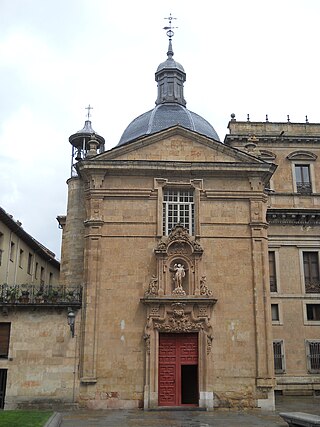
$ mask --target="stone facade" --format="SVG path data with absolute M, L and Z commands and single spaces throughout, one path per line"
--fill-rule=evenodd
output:
M 147 408 L 158 406 L 158 342 L 160 333 L 198 332 L 199 336 L 199 405 L 208 408 L 219 406 L 253 407 L 257 406 L 272 407 L 274 382 L 271 337 L 270 293 L 267 273 L 268 265 L 268 251 L 266 214 L 268 198 L 264 191 L 265 184 L 275 170 L 276 166 L 178 126 L 80 162 L 77 166 L 78 176 L 69 182 L 70 195 L 68 209 L 76 210 L 70 205 L 76 186 L 83 195 L 85 207 L 79 236 L 84 235 L 84 272 L 83 281 L 85 288 L 80 341 L 82 346 L 79 357 L 80 370 L 79 403 L 92 408 L 133 407 L 143 406 Z M 194 197 L 194 232 L 190 234 L 184 230 L 181 242 L 163 234 L 163 198 L 166 189 L 191 191 Z M 72 235 L 67 228 L 68 214 L 63 237 L 63 253 L 67 253 L 70 260 L 81 244 L 74 249 Z M 179 263 L 187 269 L 179 293 L 173 284 L 174 266 Z M 83 260 L 81 254 L 74 272 L 80 272 Z
M 267 220 L 269 224 L 268 231 L 268 246 L 274 257 L 275 269 L 271 285 L 271 302 L 275 307 L 275 315 L 272 324 L 272 336 L 274 341 L 282 351 L 282 362 L 276 370 L 276 391 L 285 394 L 320 394 L 320 355 L 314 357 L 315 369 L 311 369 L 309 351 L 308 347 L 310 342 L 319 343 L 320 331 L 320 281 L 315 277 L 311 288 L 308 284 L 304 268 L 304 254 L 315 253 L 315 269 L 319 270 L 320 238 L 320 197 L 319 188 L 320 165 L 319 161 L 320 149 L 320 124 L 307 123 L 238 122 L 234 119 L 229 122 L 230 134 L 225 137 L 225 144 L 244 150 L 252 149 L 261 157 L 278 165 L 277 169 L 269 183 Z M 299 188 L 300 178 L 296 173 L 296 167 L 306 167 L 307 176 L 303 186 Z

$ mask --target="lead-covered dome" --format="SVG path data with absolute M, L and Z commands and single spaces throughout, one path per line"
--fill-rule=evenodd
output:
M 179 104 L 175 103 L 163 103 L 165 104 L 158 105 L 153 109 L 141 115 L 132 121 L 123 133 L 118 146 L 125 144 L 140 137 L 153 134 L 176 125 L 178 125 L 219 141 L 219 137 L 211 124 L 202 117 Z
M 155 108 L 141 115 L 132 121 L 126 129 L 120 139 L 118 146 L 124 145 L 141 137 L 153 134 L 171 127 L 177 125 L 181 126 L 218 141 L 220 140 L 216 132 L 210 123 L 197 114 L 187 109 L 183 91 L 183 86 L 186 79 L 186 75 L 183 66 L 173 59 L 172 40 L 169 36 L 169 46 L 167 54 L 167 59 L 159 65 L 155 74 L 155 79 L 158 85 L 158 94 Z

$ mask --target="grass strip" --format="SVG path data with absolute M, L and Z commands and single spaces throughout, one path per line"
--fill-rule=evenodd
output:
M 5 410 L 0 412 L 0 427 L 43 427 L 53 413 L 52 411 L 46 411 L 24 410 Z

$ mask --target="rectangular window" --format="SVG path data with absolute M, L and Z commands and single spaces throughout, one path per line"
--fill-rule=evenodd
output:
M 9 349 L 10 333 L 11 323 L 5 322 L 0 322 L 0 358 L 7 358 L 9 353 Z
M 273 342 L 274 362 L 274 369 L 276 374 L 282 373 L 285 371 L 284 362 L 284 361 L 283 341 L 279 340 Z
M 307 357 L 308 371 L 311 373 L 320 373 L 320 341 L 308 341 L 306 342 L 307 346 Z
M 19 255 L 19 267 L 22 268 L 23 266 L 23 256 L 24 252 L 21 248 L 20 250 Z
M 279 312 L 279 305 L 277 304 L 271 304 L 271 311 L 272 317 L 272 321 L 278 322 L 280 321 Z
M 11 241 L 10 244 L 10 261 L 14 261 L 15 251 L 15 243 Z
M 44 267 L 41 267 L 40 274 L 40 284 L 43 285 L 44 283 Z
M 319 265 L 319 261 L 318 252 L 303 252 L 303 266 L 304 270 L 305 290 L 306 293 L 320 293 L 320 284 Z
M 0 267 L 2 263 L 3 247 L 3 242 L 4 238 L 3 237 L 3 233 L 0 232 Z
M 32 273 L 32 267 L 33 255 L 30 253 L 29 252 L 28 258 L 28 262 L 27 273 L 30 274 Z
M 38 277 L 38 262 L 36 262 L 35 267 L 35 279 L 39 278 Z
M 320 321 L 320 304 L 306 304 L 306 308 L 307 318 L 308 321 Z
M 187 229 L 189 234 L 192 235 L 194 234 L 194 202 L 193 191 L 165 190 L 163 196 L 163 234 L 168 235 L 171 231 L 178 223 Z
M 304 194 L 311 194 L 312 190 L 310 176 L 310 172 L 309 165 L 295 165 L 295 171 L 296 183 L 297 193 Z
M 273 292 L 277 292 L 277 286 L 276 269 L 275 252 L 273 251 L 269 251 L 269 273 L 270 287 L 270 291 Z
M 49 285 L 51 285 L 52 284 L 53 274 L 51 271 L 49 274 Z

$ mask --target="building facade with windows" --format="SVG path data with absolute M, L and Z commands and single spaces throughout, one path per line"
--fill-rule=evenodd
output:
M 55 259 L 55 255 L 24 230 L 21 223 L 17 221 L 2 208 L 0 208 L 0 284 L 6 284 L 11 285 L 15 284 L 19 285 L 30 284 L 39 285 L 44 283 L 53 285 L 58 284 L 60 271 L 60 262 Z
M 257 151 L 259 157 L 279 165 L 268 184 L 268 208 L 267 212 L 268 232 L 269 264 L 273 346 L 274 350 L 276 382 L 275 390 L 284 394 L 310 394 L 319 395 L 320 391 L 320 278 L 319 274 L 320 236 L 320 191 L 319 187 L 320 167 L 319 157 L 320 153 L 320 124 L 304 123 L 237 122 L 234 117 L 229 124 L 230 133 L 225 138 L 225 144 L 244 150 L 249 140 L 252 144 L 252 149 Z
M 63 401 L 72 401 L 74 390 L 74 342 L 69 338 L 70 332 L 67 322 L 67 306 L 75 307 L 79 306 L 79 295 L 75 297 L 68 294 L 59 286 L 60 262 L 55 258 L 54 254 L 36 240 L 22 228 L 22 224 L 0 208 L 0 409 L 7 409 Z

